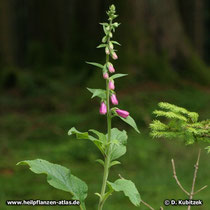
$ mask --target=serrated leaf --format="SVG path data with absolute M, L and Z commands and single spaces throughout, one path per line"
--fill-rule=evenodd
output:
M 123 77 L 129 75 L 127 74 L 115 74 L 111 76 L 110 79 L 114 79 L 113 80 L 117 78 Z
M 109 187 L 115 191 L 119 192 L 121 191 L 123 192 L 125 196 L 127 196 L 132 203 L 136 206 L 139 206 L 141 201 L 141 198 L 139 193 L 135 185 L 132 181 L 128 180 L 124 179 L 119 179 L 114 182 L 114 183 L 107 181 Z
M 117 128 L 113 128 L 112 130 L 111 128 L 111 142 L 116 140 L 118 141 L 118 145 L 115 143 L 114 142 L 111 146 L 111 150 L 110 159 L 111 161 L 116 159 L 120 157 L 126 153 L 127 136 L 126 130 L 125 132 L 124 130 L 122 131 L 118 130 Z
M 69 192 L 73 195 L 73 199 L 77 199 L 81 202 L 81 206 L 85 209 L 85 205 L 84 201 L 87 196 L 88 187 L 87 186 L 85 182 L 75 176 L 71 174 L 70 170 L 60 165 L 51 163 L 45 160 L 39 159 L 35 159 L 37 160 L 28 160 L 22 161 L 17 163 L 17 165 L 29 165 L 31 171 L 37 174 L 46 174 L 47 176 L 47 182 L 52 186 L 57 189 L 63 190 L 64 191 Z
M 86 62 L 86 63 L 100 68 L 103 69 L 105 67 L 103 65 L 95 62 Z
M 98 89 L 86 88 L 93 94 L 91 98 L 98 97 L 104 100 L 106 100 L 106 91 L 102 89 Z
M 139 134 L 140 132 L 134 120 L 131 116 L 129 116 L 126 118 L 120 117 L 118 114 L 117 116 L 119 117 L 125 122 L 135 129 Z

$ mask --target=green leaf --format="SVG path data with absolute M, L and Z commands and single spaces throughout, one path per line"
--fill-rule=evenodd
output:
M 111 41 L 112 43 L 117 45 L 121 46 L 121 44 L 119 42 L 115 41 Z
M 96 47 L 98 48 L 102 48 L 107 46 L 107 44 L 101 44 Z
M 126 76 L 129 74 L 114 74 L 114 75 L 110 77 L 110 79 L 114 79 Z
M 108 26 L 110 24 L 106 23 L 98 23 L 103 26 L 103 25 Z
M 79 139 L 89 139 L 89 135 L 88 132 L 80 132 L 74 127 L 73 127 L 68 131 L 68 135 L 71 135 L 76 134 L 76 138 Z
M 204 148 L 206 149 L 209 154 L 210 152 L 210 146 L 208 146 Z
M 111 145 L 112 143 L 111 147 L 110 158 L 111 161 L 120 157 L 126 153 L 127 136 L 126 130 L 125 132 L 124 130 L 122 131 L 118 130 L 117 128 L 113 128 L 112 130 L 111 128 Z M 116 145 L 116 140 L 119 143 L 117 144 Z
M 104 100 L 106 100 L 106 91 L 102 89 L 96 89 L 86 88 L 93 94 L 91 98 L 93 98 L 97 96 L 98 97 Z
M 88 134 L 88 132 L 80 132 L 73 127 L 74 128 L 72 128 L 68 131 L 68 135 L 76 134 L 77 139 L 88 139 L 92 141 L 98 148 L 101 152 L 103 155 L 104 153 L 104 147 L 105 149 L 103 139 L 98 138 L 100 139 L 98 139 Z M 96 132 L 95 129 L 94 131 Z M 98 133 L 100 133 L 99 131 Z M 93 133 L 93 130 L 92 131 Z
M 97 162 L 103 166 L 104 166 L 104 161 L 100 159 L 96 159 L 98 160 L 94 160 Z
M 31 171 L 37 174 L 46 174 L 47 176 L 47 182 L 52 186 L 57 189 L 63 190 L 64 191 L 69 192 L 73 195 L 73 199 L 77 199 L 81 202 L 81 206 L 85 209 L 85 205 L 84 201 L 87 196 L 88 187 L 87 187 L 86 183 L 75 176 L 71 174 L 70 170 L 60 165 L 51 163 L 45 160 L 39 159 L 35 159 L 37 160 L 28 160 L 22 161 L 17 163 L 17 165 L 29 165 Z
M 139 134 L 140 132 L 134 120 L 131 116 L 129 116 L 126 118 L 120 117 L 118 114 L 117 116 L 119 117 L 125 122 L 135 129 Z
M 105 67 L 103 65 L 98 63 L 92 62 L 86 62 L 86 63 L 100 68 L 103 69 Z
M 104 143 L 108 142 L 107 141 L 106 135 L 96 130 L 92 129 L 88 130 L 91 132 L 92 132 L 97 135 L 99 140 Z
M 110 188 L 117 192 L 121 191 L 123 192 L 125 196 L 129 197 L 129 199 L 135 206 L 139 206 L 141 201 L 140 195 L 135 185 L 132 181 L 128 180 L 127 180 L 123 178 L 124 179 L 119 179 L 114 182 L 114 183 L 107 181 L 108 184 Z
M 118 161 L 112 161 L 110 164 L 109 168 L 110 168 L 115 165 L 122 164 Z
M 107 36 L 105 36 L 102 38 L 102 42 L 105 43 L 107 40 Z
M 101 195 L 98 193 L 93 193 L 96 195 L 100 198 L 101 198 Z

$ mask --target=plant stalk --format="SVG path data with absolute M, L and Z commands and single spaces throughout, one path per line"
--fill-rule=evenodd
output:
M 98 206 L 98 210 L 102 210 L 105 201 L 104 196 L 105 194 L 107 181 L 109 173 L 110 157 L 110 150 L 111 132 L 111 119 L 110 110 L 110 106 L 109 95 L 110 97 L 109 88 L 109 81 L 107 78 L 106 83 L 106 96 L 107 114 L 107 125 L 108 141 L 107 148 L 105 156 L 104 171 L 103 177 L 103 181 L 101 191 L 101 195 Z M 106 63 L 110 62 L 109 61 L 109 55 L 106 55 Z M 109 43 L 109 40 L 108 41 Z

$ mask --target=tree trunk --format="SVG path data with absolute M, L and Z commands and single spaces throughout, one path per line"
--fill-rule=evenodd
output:
M 178 7 L 177 0 L 163 0 L 155 1 L 141 0 L 143 1 L 136 0 L 132 1 L 127 1 L 124 8 L 124 16 L 129 19 L 125 22 L 128 33 L 125 33 L 124 42 L 128 35 L 133 41 L 127 48 L 130 55 L 131 51 L 136 52 L 136 47 L 138 47 L 138 55 L 132 55 L 132 58 L 137 58 L 133 60 L 134 71 L 142 77 L 146 76 L 150 78 L 154 77 L 155 80 L 164 80 L 172 75 L 171 79 L 175 78 L 178 79 L 180 78 L 184 80 L 189 78 L 193 80 L 208 84 L 210 81 L 210 73 L 198 54 L 196 48 L 201 52 L 202 50 L 202 35 L 200 23 L 201 19 L 201 14 L 196 16 L 193 31 L 194 32 L 195 46 L 192 43 L 187 35 Z M 199 13 L 202 9 L 202 2 L 196 3 L 198 4 L 197 13 Z M 129 11 L 129 15 L 125 13 Z M 131 30 L 134 33 L 130 33 Z
M 16 63 L 16 51 L 17 43 L 15 25 L 15 0 L 3 0 L 1 1 L 0 2 L 0 27 L 1 31 L 0 35 L 1 53 L 3 58 L 3 62 L 8 65 L 15 65 Z

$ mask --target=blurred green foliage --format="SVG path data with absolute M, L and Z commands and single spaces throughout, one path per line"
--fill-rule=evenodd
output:
M 36 92 L 37 97 L 24 97 L 3 95 L 0 102 L 3 112 L 1 113 L 0 126 L 0 135 L 1 143 L 0 152 L 4 158 L 0 158 L 0 186 L 1 184 L 0 197 L 1 203 L 8 199 L 70 199 L 68 194 L 54 189 L 47 184 L 44 176 L 37 176 L 28 172 L 28 168 L 18 167 L 14 166 L 18 161 L 39 158 L 46 159 L 55 163 L 61 164 L 71 169 L 74 174 L 81 178 L 89 184 L 89 195 L 87 201 L 87 208 L 92 209 L 96 207 L 97 199 L 93 194 L 99 190 L 101 181 L 102 167 L 94 160 L 100 158 L 100 154 L 93 145 L 84 140 L 77 140 L 73 137 L 68 137 L 67 130 L 73 126 L 79 126 L 82 132 L 92 128 L 104 131 L 106 130 L 103 116 L 98 115 L 99 104 L 95 98 L 90 102 L 88 90 L 79 89 L 68 89 L 63 88 L 64 92 L 60 92 L 60 96 L 54 97 L 49 93 L 45 95 Z M 152 90 L 144 90 L 144 86 L 134 87 L 132 94 L 122 86 L 119 92 L 120 108 L 126 108 L 134 116 L 139 127 L 142 132 L 139 136 L 133 131 L 129 129 L 128 149 L 127 154 L 121 158 L 122 166 L 114 166 L 109 179 L 111 181 L 115 180 L 119 174 L 126 178 L 134 181 L 144 200 L 152 205 L 155 209 L 162 205 L 165 198 L 185 198 L 183 193 L 178 188 L 172 176 L 172 170 L 170 159 L 174 158 L 176 165 L 178 177 L 180 177 L 182 184 L 187 187 L 191 185 L 193 174 L 193 166 L 195 162 L 198 148 L 198 145 L 189 146 L 185 147 L 182 142 L 159 140 L 154 140 L 149 137 L 148 125 L 154 117 L 152 113 L 159 101 L 165 101 L 183 106 L 199 113 L 201 119 L 209 118 L 208 111 L 210 100 L 207 90 L 199 90 L 191 88 L 177 90 L 171 87 L 164 88 L 160 86 L 156 87 Z M 203 185 L 210 185 L 209 172 L 209 157 L 206 152 L 202 152 L 197 182 L 197 188 Z M 119 209 L 123 206 L 126 209 L 135 209 L 121 193 L 115 193 L 111 197 L 105 209 Z M 208 193 L 208 188 L 201 192 L 197 198 L 204 200 L 205 205 L 199 208 L 205 210 L 210 204 Z M 120 129 L 131 128 L 116 118 L 112 124 Z M 63 209 L 67 207 L 49 207 L 35 206 L 36 210 L 47 209 Z M 10 209 L 14 208 L 3 204 L 3 209 Z M 29 209 L 26 205 L 17 209 Z M 199 147 L 203 148 L 208 145 L 202 144 Z M 71 207 L 73 210 L 77 207 Z M 185 207 L 179 207 L 181 210 Z

